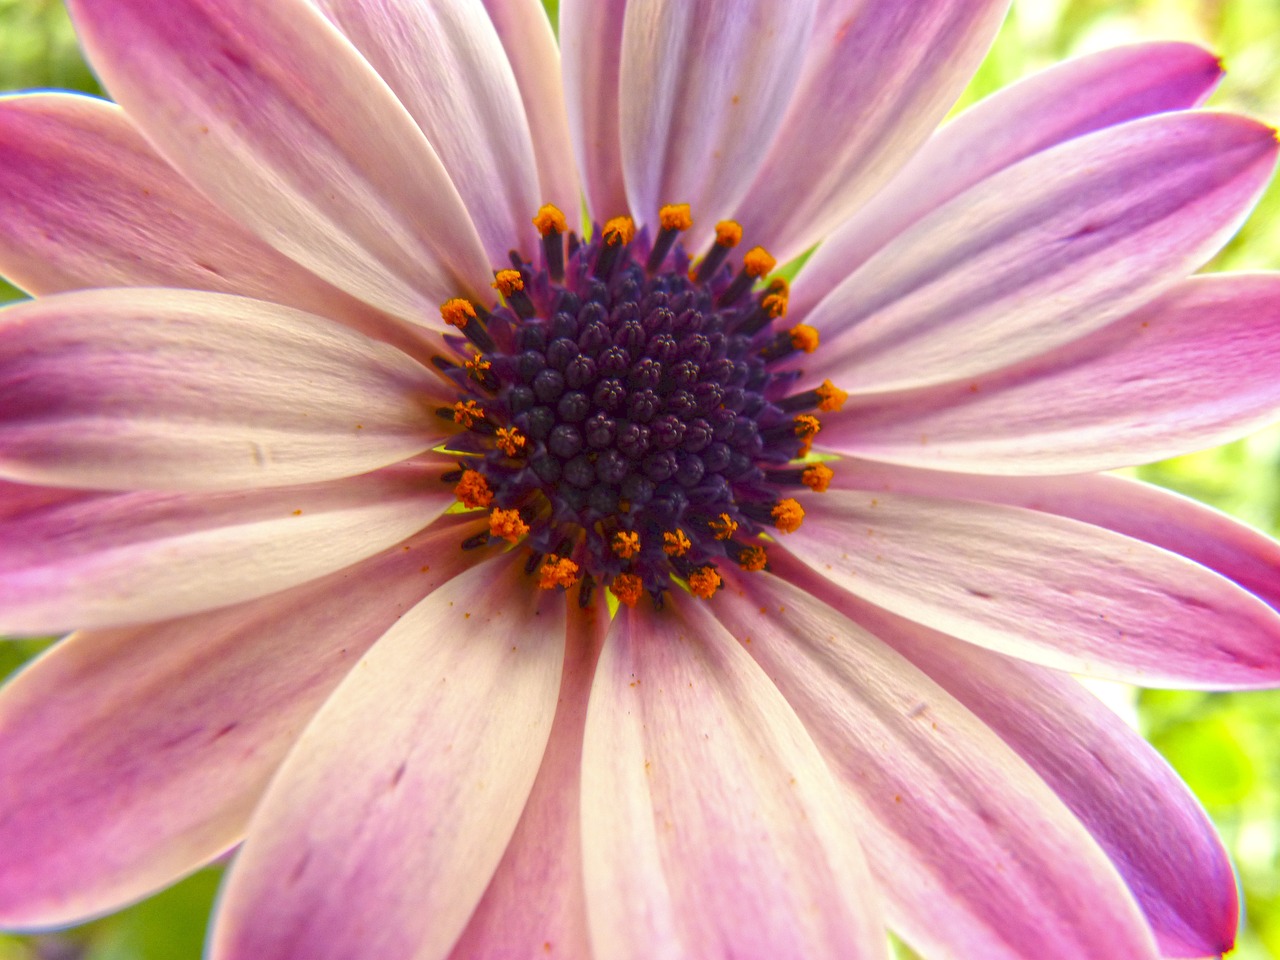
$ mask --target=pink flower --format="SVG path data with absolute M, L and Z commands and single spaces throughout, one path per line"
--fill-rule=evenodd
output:
M 1099 472 L 1225 441 L 1273 420 L 1280 405 L 1280 277 L 1188 277 L 1236 230 L 1272 173 L 1275 132 L 1239 116 L 1195 110 L 1221 74 L 1214 58 L 1186 44 L 1143 44 L 1071 62 L 1004 91 L 930 136 L 983 54 L 1005 10 L 1003 0 L 629 0 L 562 0 L 562 62 L 537 0 L 71 0 L 85 48 L 120 106 L 54 93 L 0 102 L 0 270 L 37 296 L 0 314 L 0 631 L 35 634 L 76 629 L 0 693 L 0 919 L 17 930 L 63 924 L 121 907 L 237 847 L 210 942 L 216 960 L 487 957 L 881 957 L 886 923 L 927 956 L 1067 958 L 1201 956 L 1230 948 L 1238 914 L 1231 868 L 1208 820 L 1168 767 L 1068 673 L 1157 685 L 1252 688 L 1280 679 L 1280 546 L 1200 505 Z M 821 241 L 791 288 L 767 275 Z M 583 244 L 579 195 L 601 227 Z

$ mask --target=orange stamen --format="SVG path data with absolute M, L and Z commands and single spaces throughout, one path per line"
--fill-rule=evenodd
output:
M 477 314 L 473 305 L 467 300 L 460 298 L 453 298 L 446 301 L 440 308 L 442 318 L 446 324 L 460 329 L 465 327 L 470 321 L 477 319 Z
M 692 546 L 691 542 L 682 530 L 678 529 L 673 532 L 667 532 L 663 534 L 664 543 L 663 550 L 668 556 L 681 557 L 688 553 Z
M 663 230 L 687 230 L 691 228 L 693 223 L 690 204 L 679 204 L 675 205 L 664 205 L 659 212 L 659 220 Z
M 616 576 L 610 584 L 610 590 L 620 602 L 628 607 L 634 607 L 643 595 L 643 583 L 640 577 L 633 574 L 623 573 Z
M 475 400 L 467 400 L 456 402 L 453 406 L 453 418 L 455 422 L 468 429 L 476 422 L 485 419 L 485 412 Z
M 519 271 L 512 269 L 505 269 L 497 272 L 494 281 L 491 286 L 498 291 L 505 298 L 509 298 L 515 293 L 524 290 L 524 281 Z
M 538 570 L 538 585 L 540 589 L 548 590 L 560 587 L 567 589 L 579 580 L 579 565 L 570 559 L 562 557 L 547 557 Z
M 834 475 L 833 471 L 824 464 L 819 463 L 806 468 L 801 475 L 802 482 L 813 491 L 820 493 L 827 490 Z
M 816 329 L 808 325 L 800 324 L 793 328 L 789 333 L 792 346 L 796 349 L 808 353 L 813 353 L 819 345 L 819 334 Z
M 567 219 L 561 210 L 552 204 L 546 204 L 539 209 L 532 221 L 541 236 L 545 237 L 554 232 L 560 234 L 566 233 L 568 228 Z
M 478 379 L 480 374 L 488 370 L 492 367 L 492 363 L 478 354 L 463 362 L 465 367 L 473 377 Z
M 758 278 L 765 276 L 777 266 L 777 260 L 761 247 L 757 246 L 748 251 L 743 257 L 743 269 L 750 276 Z
M 530 531 L 529 525 L 523 521 L 517 510 L 499 509 L 492 510 L 489 518 L 490 534 L 495 537 L 499 537 L 513 543 L 517 542 Z
M 504 428 L 497 429 L 495 444 L 498 448 L 509 457 L 515 457 L 526 445 L 526 439 L 516 427 Z
M 770 293 L 761 300 L 761 306 L 769 315 L 773 319 L 778 319 L 786 315 L 788 307 L 788 299 L 786 295 L 779 293 Z
M 823 384 L 815 390 L 820 400 L 819 409 L 826 412 L 839 411 L 848 397 L 848 393 L 836 387 L 828 380 L 824 380 Z
M 698 567 L 690 573 L 688 581 L 691 592 L 696 596 L 702 599 L 708 600 L 712 598 L 722 583 L 721 578 L 713 566 Z
M 609 245 L 628 245 L 634 237 L 635 231 L 634 221 L 630 217 L 624 216 L 610 219 L 604 226 L 602 234 L 605 243 Z
M 800 528 L 805 515 L 803 509 L 797 501 L 791 498 L 780 500 L 774 507 L 771 512 L 775 525 L 781 533 L 791 533 Z
M 726 248 L 733 248 L 741 242 L 743 234 L 742 226 L 734 221 L 729 220 L 716 223 L 716 244 Z
M 725 541 L 730 539 L 738 529 L 738 523 L 731 518 L 727 513 L 721 513 L 718 518 L 709 521 L 709 526 L 716 540 Z
M 767 555 L 764 548 L 755 545 L 745 547 L 740 554 L 738 561 L 740 568 L 749 572 L 757 572 L 765 569 L 767 562 Z
M 615 554 L 622 559 L 631 559 L 640 553 L 640 541 L 638 533 L 631 531 L 618 531 L 612 539 L 612 549 Z
M 458 500 L 466 507 L 472 509 L 486 507 L 493 501 L 493 494 L 484 477 L 479 472 L 472 470 L 466 470 L 453 491 Z

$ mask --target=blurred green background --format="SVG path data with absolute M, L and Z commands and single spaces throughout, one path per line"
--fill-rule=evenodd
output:
M 1137 723 L 1195 790 L 1217 822 L 1238 866 L 1248 914 L 1235 957 L 1248 960 L 1280 956 L 1280 832 L 1280 693 L 1235 694 L 1115 691 L 1119 708 L 1136 710 Z M 1280 122 L 1280 1 L 1260 0 L 1015 0 L 1012 14 L 992 52 L 961 103 L 967 103 L 1061 58 L 1144 38 L 1197 40 L 1222 55 L 1229 74 L 1210 105 L 1246 112 L 1270 122 Z M 193 960 L 199 956 L 218 874 L 207 870 L 161 895 L 120 914 L 68 932 L 29 937 L 0 936 L 0 960 Z M 1140 469 L 1138 475 L 1203 500 L 1272 533 L 1280 532 L 1280 430 L 1273 429 L 1227 446 Z M 52 87 L 101 92 L 79 54 L 61 0 L 0 0 L 0 91 Z M 1209 269 L 1280 269 L 1280 184 L 1277 180 L 1250 221 Z M 0 643 L 0 677 L 11 671 L 43 646 L 33 642 Z M 0 280 L 0 302 L 20 296 Z

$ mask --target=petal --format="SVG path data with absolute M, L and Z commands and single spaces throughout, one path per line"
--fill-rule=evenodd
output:
M 831 492 L 806 503 L 806 524 L 786 539 L 786 549 L 832 582 L 867 601 L 920 624 L 1000 652 L 1071 672 L 1154 686 L 1249 688 L 1275 684 L 1280 668 L 1280 615 L 1237 585 L 1192 561 L 1133 539 L 1072 520 L 1015 507 L 886 493 Z
M 314 0 L 365 57 L 407 109 L 437 153 L 479 233 L 490 264 L 502 265 L 513 247 L 531 254 L 539 241 L 531 220 L 540 204 L 532 140 L 516 80 L 499 39 L 481 0 L 459 0 L 446 4 L 426 4 L 409 0 Z
M 52 635 L 76 628 L 115 626 L 183 615 L 243 601 L 294 586 L 366 558 L 424 528 L 454 502 L 451 488 L 437 479 L 449 463 L 438 459 L 328 483 L 234 493 L 182 494 L 139 492 L 108 494 L 63 490 L 61 501 L 26 510 L 5 511 L 0 523 L 0 634 Z M 0 501 L 14 485 L 0 484 Z
M 138 628 L 79 633 L 57 644 L 0 692 L 0 760 L 7 774 L 0 781 L 0 920 L 8 929 L 68 924 L 112 910 L 159 889 L 217 857 L 239 841 L 268 780 L 308 720 L 363 653 L 407 609 L 479 556 L 456 547 L 474 529 L 449 522 L 355 567 L 249 604 Z
M 584 612 L 571 603 L 569 609 L 568 640 L 556 716 L 538 775 L 515 832 L 483 898 L 450 955 L 453 960 L 495 960 L 542 955 L 591 960 L 587 928 L 580 827 L 580 778 L 583 731 L 595 665 L 609 624 L 607 604 L 601 603 Z
M 566 636 L 563 597 L 532 589 L 520 556 L 484 564 L 456 578 L 404 615 L 360 661 L 313 720 L 278 773 L 252 821 L 249 836 L 227 880 L 209 952 L 214 960 L 380 956 L 425 960 L 446 956 L 482 895 L 515 828 L 535 778 L 556 710 Z
M 99 287 L 134 286 L 176 287 L 239 294 L 289 305 L 344 322 L 367 333 L 385 338 L 407 333 L 406 326 L 352 298 L 274 250 L 224 214 L 159 157 L 116 104 L 80 95 L 46 93 L 0 98 L 0 218 L 7 227 L 0 236 L 0 272 L 34 296 Z
M 1064 474 L 1116 468 L 1163 459 L 1232 440 L 1274 422 L 1280 410 L 1280 274 L 1232 275 L 1220 274 L 1186 280 L 1159 299 L 1075 343 L 996 372 L 958 383 L 857 400 L 823 421 L 822 441 L 840 452 L 914 466 L 997 474 Z
M 519 87 L 533 140 L 542 200 L 558 207 L 567 217 L 572 229 L 578 229 L 582 204 L 563 87 L 560 54 L 546 8 L 539 0 L 484 0 L 485 6 L 502 43 Z
M 1153 942 L 1134 901 L 1110 862 L 1044 782 L 969 711 L 879 639 L 799 587 L 767 574 L 736 576 L 717 600 L 717 613 L 786 696 L 845 785 L 858 815 L 859 832 L 895 928 L 925 956 L 1091 960 L 1098 957 L 1156 957 Z
M 1072 140 L 1006 168 L 963 193 L 898 235 L 816 306 L 805 322 L 820 330 L 826 343 L 806 372 L 814 378 L 838 377 L 868 393 L 948 382 L 990 371 L 1068 343 L 1147 303 L 1207 260 L 1239 225 L 1269 179 L 1279 147 L 1272 129 L 1237 116 L 1196 112 L 1144 118 Z
M 808 48 L 793 99 L 737 216 L 751 240 L 763 244 L 784 263 L 820 241 L 888 179 L 938 125 L 967 84 L 994 39 L 1009 5 L 1008 0 L 835 0 L 822 5 L 814 33 L 816 40 Z
M 489 266 L 478 235 L 438 156 L 386 85 L 309 0 L 286 0 L 250 6 L 230 0 L 73 0 L 68 4 L 89 57 L 108 88 L 162 154 L 222 208 L 284 254 L 365 302 L 416 323 L 436 317 L 439 304 L 450 296 L 488 294 Z
M 561 0 L 559 19 L 567 115 L 575 154 L 590 217 L 599 223 L 628 211 L 619 129 L 619 82 L 624 18 L 627 0 Z
M 713 222 L 730 214 L 747 190 L 764 157 L 760 145 L 773 137 L 797 83 L 796 69 L 812 33 L 816 0 L 794 0 L 784 6 L 771 0 L 740 0 L 732 6 L 709 0 L 630 0 L 626 8 L 620 67 L 620 137 L 629 206 L 637 220 L 653 224 L 661 204 L 689 203 L 696 220 L 692 243 L 710 236 Z
M 336 478 L 375 469 L 431 448 L 442 435 L 429 400 L 439 388 L 432 374 L 397 350 L 315 316 L 260 301 L 192 291 L 126 289 L 64 294 L 5 308 L 0 321 L 0 474 L 22 482 L 107 489 L 220 489 L 285 485 Z
M 612 958 L 809 957 L 884 957 L 887 949 L 875 906 L 876 898 L 841 795 L 808 735 L 770 682 L 726 632 L 694 601 L 670 601 L 660 614 L 641 608 L 620 613 L 606 639 L 589 705 L 583 751 L 583 843 L 589 916 L 595 956 Z
M 1129 45 L 1070 60 L 1006 87 L 962 113 L 928 141 L 894 178 L 821 244 L 794 282 L 789 303 L 791 311 L 806 312 L 898 233 L 980 181 L 1025 158 L 1076 137 L 1139 117 L 1196 106 L 1212 91 L 1224 72 L 1215 56 L 1192 44 L 1168 42 Z

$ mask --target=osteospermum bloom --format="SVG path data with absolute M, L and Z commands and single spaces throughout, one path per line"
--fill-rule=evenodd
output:
M 561 1 L 560 52 L 537 0 L 71 0 L 87 54 L 120 105 L 51 93 L 0 102 L 0 270 L 36 296 L 0 317 L 0 631 L 32 635 L 76 629 L 0 693 L 0 921 L 19 930 L 67 923 L 120 907 L 235 849 L 209 945 L 217 960 L 361 957 L 883 957 L 887 924 L 927 956 L 1063 958 L 1201 956 L 1229 948 L 1238 916 L 1232 872 L 1207 818 L 1166 765 L 1069 674 L 1158 685 L 1253 688 L 1280 677 L 1276 544 L 1198 504 L 1099 472 L 1213 444 L 1268 423 L 1280 407 L 1280 277 L 1189 277 L 1238 226 L 1270 176 L 1278 149 L 1272 129 L 1238 116 L 1196 110 L 1221 74 L 1215 58 L 1186 44 L 1146 44 L 1075 60 L 1008 89 L 930 135 L 980 59 L 1004 12 L 1001 0 Z M 790 284 L 774 269 L 817 245 Z

